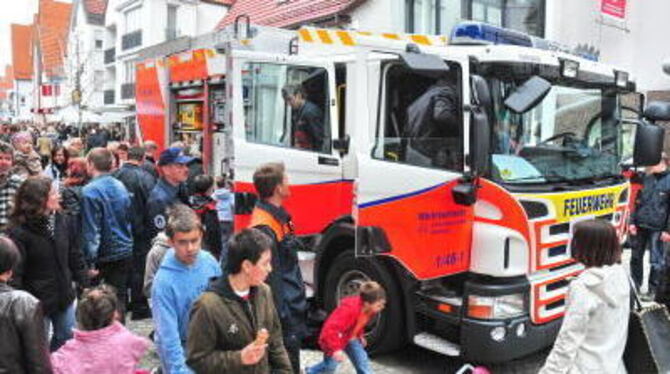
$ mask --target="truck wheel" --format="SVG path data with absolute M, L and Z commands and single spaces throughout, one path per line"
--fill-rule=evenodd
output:
M 324 291 L 324 298 L 326 310 L 330 312 L 334 309 L 342 298 L 356 293 L 363 282 L 371 280 L 377 281 L 386 290 L 387 302 L 384 311 L 372 321 L 368 325 L 366 329 L 367 351 L 373 355 L 388 352 L 401 347 L 405 342 L 403 326 L 405 326 L 403 309 L 402 296 L 398 288 L 386 269 L 376 262 L 365 258 L 355 258 L 353 250 L 347 250 L 336 257 L 327 273 Z

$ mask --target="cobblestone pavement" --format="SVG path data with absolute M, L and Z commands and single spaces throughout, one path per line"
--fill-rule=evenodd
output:
M 381 374 L 454 374 L 463 363 L 456 359 L 443 356 L 415 346 L 409 346 L 397 352 L 372 358 L 372 368 L 374 373 Z M 542 365 L 548 352 L 544 351 L 519 360 L 498 365 L 490 368 L 493 373 L 510 374 L 529 374 L 538 372 Z M 148 336 L 154 326 L 150 319 L 140 321 L 131 321 L 128 327 L 133 331 L 144 336 Z M 303 367 L 314 365 L 322 359 L 322 353 L 314 350 L 303 350 L 301 356 Z M 149 353 L 142 359 L 141 368 L 150 369 L 158 366 L 158 358 L 152 345 Z M 337 374 L 354 374 L 355 372 L 351 364 L 347 360 L 338 370 Z M 630 252 L 625 250 L 623 258 L 625 265 L 629 262 Z M 645 258 L 645 276 L 648 276 L 648 258 Z

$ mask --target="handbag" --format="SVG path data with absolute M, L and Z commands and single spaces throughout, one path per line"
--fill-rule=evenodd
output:
M 628 373 L 670 373 L 670 316 L 665 305 L 654 303 L 646 306 L 642 305 L 635 286 L 629 276 L 631 287 L 632 306 L 629 320 L 628 337 L 624 354 L 624 362 Z

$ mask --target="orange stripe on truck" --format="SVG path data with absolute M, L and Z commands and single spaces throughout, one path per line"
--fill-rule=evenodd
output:
M 329 34 L 327 30 L 320 29 L 316 31 L 318 33 L 317 34 L 323 43 L 328 44 L 333 44 L 333 41 Z
M 345 31 L 337 31 L 336 33 L 344 45 L 349 46 L 354 46 L 355 44 L 354 40 L 353 39 L 349 33 Z
M 314 41 L 311 34 L 310 34 L 309 30 L 305 29 L 300 29 L 298 32 L 300 37 L 306 42 L 314 42 Z

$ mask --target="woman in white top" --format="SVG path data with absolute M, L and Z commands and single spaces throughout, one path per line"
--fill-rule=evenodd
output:
M 627 373 L 622 359 L 627 339 L 629 313 L 630 309 L 630 285 L 627 274 L 621 263 L 621 248 L 615 228 L 608 221 L 598 220 L 588 220 L 576 225 L 572 239 L 571 248 L 574 258 L 587 268 L 569 285 L 566 310 L 562 326 L 553 348 L 540 373 L 544 374 L 563 373 L 587 373 L 591 374 L 600 373 L 614 374 Z
M 47 167 L 44 169 L 43 174 L 48 177 L 52 179 L 54 187 L 58 190 L 62 181 L 66 176 L 66 171 L 69 159 L 69 152 L 65 147 L 59 146 L 52 150 L 51 155 L 51 160 Z

